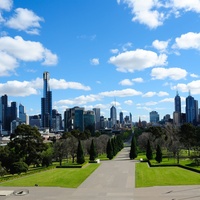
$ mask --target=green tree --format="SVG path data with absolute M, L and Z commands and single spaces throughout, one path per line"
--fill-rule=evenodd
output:
M 78 143 L 77 154 L 77 163 L 79 164 L 83 164 L 85 161 L 83 150 L 82 145 L 80 139 Z
M 148 139 L 146 150 L 146 156 L 148 160 L 151 160 L 153 158 L 153 154 L 152 149 L 150 143 L 150 142 Z
M 16 162 L 12 164 L 10 169 L 10 173 L 13 174 L 20 174 L 24 172 L 27 172 L 28 170 L 28 165 L 24 162 Z
M 113 152 L 112 144 L 111 143 L 111 139 L 109 139 L 107 143 L 106 154 L 107 152 L 107 158 L 111 159 L 110 160 L 114 157 Z
M 137 156 L 137 148 L 135 136 L 133 136 L 131 142 L 131 146 L 129 155 L 130 159 L 135 159 Z
M 159 163 L 163 162 L 162 161 L 162 152 L 159 144 L 158 143 L 156 150 L 156 155 L 155 160 Z
M 90 147 L 90 151 L 89 152 L 90 156 L 90 160 L 93 161 L 94 161 L 97 156 L 96 148 L 94 144 L 94 140 L 92 139 Z
M 11 140 L 8 144 L 9 149 L 12 151 L 14 151 L 15 155 L 20 159 L 17 161 L 23 160 L 28 166 L 31 164 L 38 164 L 38 163 L 41 159 L 41 152 L 47 149 L 47 146 L 43 143 L 43 139 L 40 133 L 36 127 L 32 127 L 28 125 L 24 124 L 17 126 L 14 133 L 12 134 L 11 135 L 10 140 Z

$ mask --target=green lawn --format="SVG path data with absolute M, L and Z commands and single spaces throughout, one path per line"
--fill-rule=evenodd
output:
M 160 186 L 179 185 L 199 185 L 200 183 L 200 174 L 198 173 L 187 170 L 177 167 L 154 167 L 150 168 L 147 163 L 137 163 L 136 166 L 136 173 L 135 171 L 136 179 L 136 187 L 141 187 Z
M 45 186 L 52 187 L 50 186 L 56 187 L 60 187 L 75 188 L 79 186 L 99 165 L 100 164 L 89 164 L 81 168 L 54 168 L 54 169 L 41 172 L 31 175 L 24 176 L 20 178 L 16 178 L 16 179 L 0 183 L 0 186 L 24 186 L 22 187 L 34 186 L 36 183 L 40 186 Z

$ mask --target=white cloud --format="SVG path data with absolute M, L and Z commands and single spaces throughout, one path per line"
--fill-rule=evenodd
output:
M 116 54 L 120 51 L 117 49 L 111 49 L 110 52 L 114 54 Z
M 125 51 L 129 50 L 127 49 L 131 47 L 132 47 L 132 43 L 130 42 L 127 43 L 122 46 L 122 50 Z
M 84 86 L 83 84 L 76 82 L 67 82 L 63 79 L 58 80 L 56 79 L 51 79 L 50 78 L 49 83 L 52 89 L 71 89 L 82 90 L 86 90 L 87 91 L 92 89 L 88 86 Z
M 125 86 L 129 86 L 133 85 L 133 82 L 132 81 L 128 79 L 125 79 L 121 81 L 120 80 L 119 84 Z
M 200 89 L 199 84 L 200 86 L 200 80 L 197 80 L 195 81 L 190 82 L 187 84 L 180 83 L 175 86 L 172 87 L 173 90 L 175 90 L 183 92 L 189 92 L 190 90 L 191 94 L 200 94 Z
M 10 74 L 15 72 L 15 70 L 18 66 L 17 60 L 13 57 L 6 53 L 2 51 L 0 51 L 0 76 L 9 76 Z
M 193 73 L 189 75 L 194 78 L 196 78 L 200 77 L 196 74 Z
M 165 52 L 168 46 L 169 42 L 169 39 L 168 41 L 164 41 L 154 40 L 152 44 L 152 46 L 161 52 Z
M 93 65 L 99 65 L 99 58 L 94 58 L 90 60 L 90 64 Z
M 151 28 L 157 28 L 157 27 L 162 25 L 165 18 L 165 16 L 163 12 L 159 12 L 158 8 L 161 6 L 160 2 L 156 0 L 147 0 L 143 1 L 133 0 L 122 0 L 123 3 L 126 3 L 131 10 L 133 15 L 132 21 L 136 21 L 142 24 L 144 24 Z
M 158 102 L 160 103 L 164 103 L 169 102 L 170 103 L 174 103 L 174 98 L 166 98 Z
M 13 4 L 13 0 L 0 0 L 0 10 L 4 10 L 9 11 L 11 10 Z
M 173 1 L 173 6 L 177 9 L 184 9 L 186 11 L 193 11 L 199 13 L 200 13 L 200 1 L 198 0 L 173 0 L 172 3 Z
M 30 82 L 24 81 L 23 82 L 17 81 L 8 81 L 7 83 L 3 84 L 1 82 L 0 87 L 0 93 L 2 94 L 6 94 L 10 96 L 19 96 L 26 97 L 24 96 L 34 95 L 38 93 L 37 91 Z
M 148 106 L 153 106 L 159 104 L 157 102 L 151 101 L 150 102 L 146 102 L 145 105 Z
M 137 91 L 133 89 L 125 89 L 123 90 L 117 90 L 104 92 L 98 93 L 102 96 L 107 97 L 122 97 L 135 96 L 140 95 L 143 93 L 138 91 Z
M 144 81 L 143 78 L 136 78 L 132 79 L 133 82 L 142 83 Z
M 109 62 L 117 67 L 117 71 L 126 72 L 133 72 L 136 70 L 143 70 L 147 68 L 166 65 L 167 56 L 164 54 L 157 55 L 155 52 L 145 50 L 141 49 L 136 49 L 138 50 L 124 52 L 116 56 L 112 56 L 109 60 Z
M 15 11 L 15 15 L 4 24 L 11 28 L 16 29 L 20 31 L 24 31 L 30 34 L 39 34 L 40 23 L 38 22 L 43 21 L 43 19 L 35 14 L 33 11 L 26 9 L 21 8 L 17 8 Z
M 131 100 L 127 100 L 123 102 L 128 105 L 132 105 L 133 103 L 133 101 Z
M 184 34 L 174 40 L 177 42 L 172 46 L 172 48 L 183 49 L 195 49 L 200 50 L 200 33 L 189 32 L 185 34 Z
M 42 44 L 38 42 L 29 41 L 25 41 L 22 37 L 18 36 L 17 36 L 13 38 L 8 36 L 3 36 L 5 37 L 0 37 L 0 51 L 7 55 L 7 59 L 9 57 L 12 62 L 7 63 L 8 65 L 4 65 L 6 64 L 6 62 L 1 59 L 0 60 L 0 65 L 5 66 L 5 71 L 6 73 L 6 66 L 7 68 L 8 74 L 10 70 L 11 71 L 16 68 L 17 64 L 17 62 L 24 61 L 30 62 L 35 61 L 42 62 L 43 65 L 56 65 L 58 61 L 57 60 L 57 56 L 56 54 L 52 54 L 50 50 L 44 48 Z
M 154 92 L 150 91 L 146 93 L 141 97 L 149 97 L 158 96 L 160 97 L 164 96 L 168 96 L 169 94 L 168 93 L 163 91 L 158 92 Z
M 151 91 L 146 93 L 142 96 L 145 97 L 152 97 L 156 95 L 156 92 L 153 92 Z
M 151 73 L 152 79 L 159 79 L 163 80 L 164 79 L 169 78 L 173 80 L 178 80 L 186 78 L 187 74 L 187 71 L 183 69 L 179 68 L 155 68 L 153 69 L 152 69 Z

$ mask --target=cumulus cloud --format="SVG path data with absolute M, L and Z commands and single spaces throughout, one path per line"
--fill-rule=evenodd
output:
M 128 79 L 125 79 L 121 81 L 120 80 L 119 84 L 125 86 L 129 86 L 133 85 L 133 82 L 132 81 Z
M 117 54 L 119 51 L 119 49 L 111 49 L 110 52 L 114 54 Z
M 86 90 L 87 91 L 92 89 L 88 86 L 85 86 L 82 84 L 78 82 L 68 82 L 63 79 L 58 80 L 56 79 L 51 79 L 50 78 L 49 83 L 52 89 L 71 89 L 82 90 Z
M 42 62 L 43 65 L 56 65 L 58 61 L 57 55 L 52 53 L 51 52 L 51 51 L 43 47 L 43 46 L 40 42 L 28 41 L 24 40 L 21 36 L 17 36 L 13 38 L 8 36 L 3 36 L 5 37 L 0 37 L 0 53 L 5 55 L 5 59 L 0 59 L 0 66 L 2 66 L 1 71 L 5 72 L 1 74 L 8 74 L 16 69 L 18 65 L 18 62 L 22 61 L 29 62 L 33 62 L 31 61 L 38 62 Z
M 164 13 L 158 10 L 158 9 L 161 5 L 159 1 L 149 0 L 142 1 L 134 0 L 123 0 L 120 2 L 122 2 L 128 5 L 128 6 L 131 10 L 133 15 L 132 21 L 136 21 L 142 24 L 144 24 L 151 28 L 155 28 L 162 25 L 165 18 L 165 17 Z
M 184 92 L 189 92 L 190 90 L 191 94 L 200 94 L 200 89 L 199 84 L 200 86 L 200 80 L 198 80 L 190 82 L 187 84 L 180 83 L 175 86 L 171 87 L 173 90 Z
M 144 81 L 143 78 L 136 78 L 132 79 L 133 82 L 142 83 Z
M 133 103 L 133 101 L 131 100 L 127 100 L 123 102 L 128 105 L 132 105 Z
M 198 75 L 193 73 L 189 75 L 194 78 L 198 78 L 200 76 Z
M 138 50 L 124 52 L 116 56 L 112 56 L 109 60 L 109 62 L 117 67 L 117 71 L 124 72 L 133 72 L 136 70 L 143 70 L 147 68 L 158 66 L 162 66 L 167 64 L 167 56 L 164 54 L 157 55 L 155 52 L 141 49 L 136 49 Z
M 17 8 L 15 11 L 15 15 L 8 20 L 8 21 L 4 24 L 10 28 L 16 29 L 20 31 L 25 31 L 26 33 L 33 34 L 39 34 L 40 22 L 45 20 L 38 16 L 32 11 L 27 9 L 21 8 Z
M 186 78 L 187 74 L 187 71 L 185 69 L 177 68 L 155 68 L 153 69 L 152 69 L 151 73 L 152 79 L 158 79 L 162 80 L 168 78 L 172 79 L 173 80 L 178 80 Z
M 99 58 L 94 58 L 90 60 L 90 64 L 93 65 L 99 65 Z
M 174 45 L 173 44 L 172 48 L 181 49 L 195 49 L 200 50 L 200 33 L 189 32 L 185 34 L 183 34 L 179 37 L 178 37 L 174 40 L 176 41 Z
M 142 92 L 134 90 L 135 89 L 126 89 L 122 90 L 118 90 L 103 92 L 100 93 L 101 96 L 108 97 L 124 97 L 133 96 L 142 95 Z
M 41 78 L 36 78 L 35 80 L 29 81 L 22 81 L 22 82 L 14 80 L 15 81 L 9 81 L 5 83 L 1 83 L 0 86 L 0 93 L 3 94 L 5 93 L 10 96 L 21 96 L 21 97 L 39 94 L 41 89 L 43 88 L 43 79 Z M 91 89 L 90 88 L 89 86 L 84 86 L 83 84 L 76 82 L 67 82 L 63 79 L 58 80 L 56 79 L 50 79 L 49 82 L 51 90 L 63 90 L 68 89 L 83 90 L 87 91 Z
M 9 76 L 10 74 L 15 72 L 15 70 L 18 66 L 17 60 L 13 57 L 6 53 L 7 52 L 0 51 L 0 76 Z
M 163 91 L 158 92 L 154 92 L 150 91 L 142 95 L 142 97 L 150 97 L 157 96 L 161 97 L 164 96 L 168 96 L 169 94 L 168 93 Z
M 13 4 L 13 0 L 1 0 L 0 3 L 0 10 L 4 10 L 9 11 L 11 10 Z
M 169 42 L 169 40 L 167 41 L 163 41 L 155 40 L 152 42 L 152 46 L 161 52 L 165 52 L 168 46 Z
M 200 13 L 200 2 L 197 0 L 181 0 L 183 1 L 177 0 L 173 0 L 172 2 L 172 6 L 177 9 L 182 9 L 186 11 L 193 11 L 199 13 Z

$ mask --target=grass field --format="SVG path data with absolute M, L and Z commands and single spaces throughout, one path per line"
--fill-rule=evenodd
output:
M 141 187 L 160 186 L 179 185 L 199 185 L 200 183 L 200 174 L 187 170 L 177 167 L 154 167 L 150 168 L 147 163 L 137 163 L 136 166 L 136 174 L 135 172 L 136 177 L 136 181 L 135 183 L 136 187 Z
M 23 177 L 0 183 L 0 186 L 16 186 L 20 187 L 22 186 L 26 187 L 31 186 L 35 186 L 36 183 L 40 186 L 59 187 L 75 188 L 79 186 L 99 165 L 100 164 L 89 164 L 81 168 L 55 168 L 47 171 L 41 172 L 31 175 L 23 176 Z

